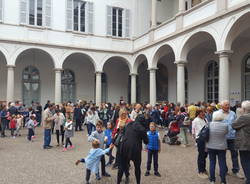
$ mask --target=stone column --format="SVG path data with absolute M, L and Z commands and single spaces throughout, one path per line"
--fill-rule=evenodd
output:
M 102 72 L 96 72 L 96 97 L 95 101 L 97 106 L 100 106 L 102 102 L 101 103 L 102 97 L 101 99 L 102 95 L 102 86 L 101 82 L 102 78 Z
M 136 102 L 136 80 L 137 74 L 133 73 L 129 75 L 131 75 L 131 104 L 137 103 Z
M 177 64 L 177 102 L 178 102 L 182 105 L 186 104 L 185 103 L 185 66 L 186 62 L 184 61 L 178 61 L 174 62 Z
M 9 102 L 13 102 L 14 100 L 14 70 L 15 66 L 13 65 L 7 65 L 7 95 L 6 99 L 7 105 Z
M 55 104 L 61 104 L 61 74 L 63 70 L 64 69 L 59 68 L 55 68 Z
M 157 68 L 151 68 L 149 69 L 150 77 L 150 103 L 151 105 L 155 105 L 156 103 L 156 72 Z
M 156 5 L 157 1 L 155 0 L 151 0 L 152 5 L 151 8 L 151 26 L 153 29 L 156 25 Z
M 218 54 L 219 58 L 219 101 L 228 100 L 229 100 L 229 84 L 230 80 L 229 75 L 229 55 L 233 53 L 233 51 L 226 50 L 220 51 L 219 51 L 215 53 Z
M 185 0 L 179 0 L 179 13 L 181 13 L 185 11 Z

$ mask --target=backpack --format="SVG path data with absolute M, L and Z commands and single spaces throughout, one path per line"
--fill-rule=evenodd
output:
M 201 141 L 208 142 L 209 140 L 209 126 L 205 125 L 201 130 L 199 134 L 198 135 L 198 140 Z

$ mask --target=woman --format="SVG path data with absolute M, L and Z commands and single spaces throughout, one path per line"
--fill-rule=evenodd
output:
M 216 157 L 218 157 L 219 166 L 220 170 L 221 184 L 226 184 L 226 175 L 227 171 L 226 164 L 226 157 L 227 141 L 226 136 L 228 132 L 228 125 L 222 122 L 224 121 L 225 115 L 221 112 L 219 111 L 215 111 L 217 112 L 214 112 L 212 117 L 212 121 L 209 125 L 209 140 L 207 144 L 208 151 L 210 163 L 210 180 L 211 184 L 214 184 L 216 179 L 215 177 Z
M 62 146 L 64 143 L 64 127 L 63 127 L 65 120 L 65 118 L 62 112 L 59 112 L 61 111 L 57 109 L 56 111 L 55 109 L 55 115 L 54 113 L 55 121 L 54 119 L 55 125 L 56 134 L 57 142 L 57 146 L 61 145 L 59 143 L 59 142 L 60 132 L 62 137 L 61 139 L 62 141 Z
M 115 162 L 113 166 L 113 168 L 117 168 L 120 162 L 120 148 L 119 141 L 117 140 L 119 136 L 119 135 L 123 134 L 124 127 L 130 122 L 132 121 L 128 118 L 128 113 L 126 109 L 124 108 L 122 108 L 119 112 L 119 117 L 116 122 L 116 124 L 112 133 L 112 137 L 113 141 L 115 144 L 117 148 L 116 158 Z
M 96 126 L 95 126 L 98 119 L 99 121 L 99 117 L 97 112 L 96 111 L 95 107 L 91 107 L 89 111 L 87 113 L 86 122 L 87 120 L 87 125 L 88 135 L 91 135 L 92 131 L 95 131 L 96 130 Z
M 204 140 L 199 139 L 199 134 L 203 127 L 206 126 L 207 126 L 207 122 L 205 118 L 205 111 L 200 109 L 196 111 L 196 117 L 193 121 L 192 124 L 192 134 L 196 141 L 198 150 L 198 157 L 197 161 L 198 167 L 198 176 L 203 179 L 207 179 L 208 177 L 206 170 L 206 157 L 207 159 L 206 144 Z

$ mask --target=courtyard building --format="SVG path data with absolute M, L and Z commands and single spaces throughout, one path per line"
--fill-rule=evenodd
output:
M 140 102 L 147 102 L 154 104 L 159 101 L 181 102 L 181 104 L 199 101 L 216 102 L 229 99 L 232 105 L 243 100 L 250 99 L 250 0 L 244 0 L 108 0 L 102 1 L 96 0 L 0 0 L 0 101 L 7 102 L 19 100 L 28 105 L 33 101 L 44 105 L 48 99 L 58 104 L 67 101 L 75 102 L 79 99 L 88 101 L 92 100 L 99 104 L 103 102 L 118 103 L 121 97 L 127 102 L 131 103 Z

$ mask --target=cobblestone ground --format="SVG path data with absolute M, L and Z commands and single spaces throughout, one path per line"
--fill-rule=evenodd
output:
M 0 139 L 0 184 L 80 184 L 84 183 L 85 171 L 83 165 L 75 166 L 74 163 L 78 159 L 86 156 L 90 147 L 90 143 L 87 142 L 86 132 L 76 132 L 74 137 L 72 139 L 73 144 L 77 147 L 74 149 L 63 153 L 61 147 L 55 147 L 56 143 L 56 139 L 55 135 L 52 135 L 52 142 L 53 148 L 49 150 L 42 150 L 43 138 L 42 129 L 37 127 L 36 132 L 37 139 L 33 142 L 28 142 L 25 137 L 27 130 L 22 130 L 23 135 L 14 139 L 9 137 L 3 138 Z M 196 160 L 197 152 L 195 146 L 193 145 L 187 148 L 185 148 L 178 146 L 170 146 L 163 143 L 159 159 L 159 171 L 162 176 L 161 178 L 151 175 L 147 177 L 144 177 L 146 161 L 146 152 L 143 151 L 142 174 L 142 184 L 206 184 L 210 181 L 197 178 L 196 165 Z M 96 181 L 94 176 L 91 177 L 91 183 L 96 184 L 115 184 L 117 170 L 112 170 L 108 166 L 107 171 L 111 174 L 112 178 L 104 178 L 100 181 Z M 229 184 L 243 184 L 243 181 L 230 176 L 227 178 Z M 131 175 L 131 183 L 135 184 L 133 167 L 132 166 L 130 171 Z M 229 166 L 231 169 L 231 162 L 229 162 Z M 218 173 L 218 168 L 216 172 Z M 218 174 L 217 177 L 219 179 Z

